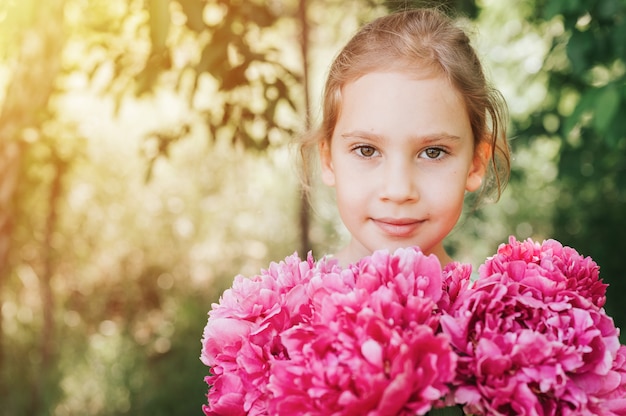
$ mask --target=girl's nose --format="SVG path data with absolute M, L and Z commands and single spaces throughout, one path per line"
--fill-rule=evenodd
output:
M 416 201 L 419 197 L 418 189 L 415 179 L 415 173 L 412 164 L 407 162 L 389 161 L 385 165 L 381 188 L 381 199 L 398 203 L 402 203 L 412 201 Z

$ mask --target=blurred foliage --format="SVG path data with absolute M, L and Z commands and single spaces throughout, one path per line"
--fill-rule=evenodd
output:
M 272 143 L 278 144 L 294 133 L 294 124 L 284 117 L 285 110 L 297 113 L 304 104 L 298 97 L 301 84 L 298 60 L 289 59 L 284 48 L 297 44 L 299 34 L 293 22 L 296 11 L 293 2 L 233 1 L 218 1 L 208 2 L 197 0 L 147 0 L 149 50 L 143 61 L 125 82 L 134 82 L 136 95 L 152 93 L 163 73 L 174 66 L 177 73 L 177 89 L 180 94 L 187 94 L 193 106 L 200 82 L 213 82 L 220 101 L 204 108 L 202 112 L 210 131 L 209 139 L 215 140 L 220 136 L 227 136 L 232 143 L 249 149 L 264 150 Z M 133 59 L 133 51 L 120 49 L 118 56 L 114 57 L 116 75 L 128 70 L 127 62 Z M 278 30 L 291 31 L 295 42 L 291 45 L 285 44 L 277 34 Z M 127 11 L 119 18 L 122 22 L 133 19 L 133 14 Z M 129 10 L 144 2 L 129 1 Z M 179 50 L 182 43 L 187 45 L 186 55 Z M 129 90 L 127 85 L 120 88 L 121 92 Z
M 293 253 L 300 243 L 300 192 L 288 139 L 304 128 L 308 117 L 306 91 L 312 90 L 310 108 L 316 109 L 328 63 L 338 48 L 361 23 L 392 8 L 411 7 L 425 2 L 362 0 L 271 1 L 177 0 L 27 0 L 0 2 L 0 415 L 162 415 L 199 414 L 207 388 L 203 380 L 207 370 L 199 360 L 201 334 L 209 308 L 238 272 L 250 276 L 269 263 Z M 553 236 L 597 260 L 610 287 L 607 309 L 623 327 L 625 317 L 616 302 L 626 289 L 619 273 L 625 194 L 625 147 L 624 2 L 532 0 L 512 4 L 485 0 L 446 2 L 447 6 L 470 18 L 481 28 L 477 47 L 511 106 L 514 154 L 512 183 L 499 203 L 469 212 L 447 243 L 458 259 L 478 263 L 510 234 L 541 239 Z M 315 191 L 313 218 L 309 234 L 317 256 L 335 249 L 346 237 L 326 188 Z M 306 85 L 301 40 L 307 30 L 310 84 Z
M 559 144 L 557 181 L 559 186 L 553 222 L 555 238 L 594 258 L 601 268 L 601 276 L 610 285 L 606 308 L 619 327 L 626 328 L 626 311 L 621 305 L 621 297 L 626 291 L 626 281 L 622 276 L 622 256 L 626 251 L 626 242 L 622 233 L 626 228 L 626 121 L 626 26 L 626 0 L 582 0 L 567 2 L 552 0 L 538 1 L 533 17 L 538 24 L 551 28 L 550 47 L 542 67 L 547 75 L 547 97 L 528 120 L 518 121 L 518 129 L 531 138 L 551 137 L 557 139 Z
M 462 16 L 474 19 L 476 18 L 479 12 L 479 7 L 475 0 L 441 0 L 437 1 L 433 0 L 386 0 L 384 3 L 387 9 L 390 11 L 402 10 L 408 8 L 431 7 L 439 7 L 448 12 L 454 16 Z

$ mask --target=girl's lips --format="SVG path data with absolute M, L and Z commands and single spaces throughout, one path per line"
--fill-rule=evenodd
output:
M 391 236 L 396 237 L 407 237 L 413 235 L 416 230 L 424 221 L 420 220 L 407 218 L 396 219 L 382 218 L 380 219 L 373 219 L 373 221 L 382 231 Z

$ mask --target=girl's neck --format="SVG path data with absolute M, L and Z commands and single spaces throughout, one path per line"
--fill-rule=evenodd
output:
M 349 244 L 334 254 L 333 257 L 337 259 L 342 267 L 345 267 L 349 265 L 357 262 L 365 256 L 362 253 L 355 249 L 352 244 Z M 442 268 L 454 261 L 448 254 L 442 244 L 441 244 L 436 247 L 430 252 L 425 254 L 432 254 L 436 255 L 440 262 Z M 392 253 L 395 250 L 391 250 Z

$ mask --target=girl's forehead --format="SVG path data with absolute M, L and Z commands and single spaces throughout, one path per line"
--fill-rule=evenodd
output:
M 368 85 L 362 81 L 365 79 L 377 79 L 381 82 L 383 82 L 391 77 L 403 79 L 403 83 L 397 84 L 392 88 L 403 90 L 405 86 L 411 83 L 411 81 L 431 81 L 436 80 L 441 88 L 446 89 L 462 102 L 464 101 L 462 93 L 458 90 L 444 71 L 431 67 L 426 67 L 414 69 L 407 69 L 406 67 L 391 66 L 378 70 L 373 70 L 364 72 L 353 78 L 345 82 L 337 92 L 339 100 L 337 102 L 339 105 L 337 109 L 340 113 L 343 102 L 345 99 L 346 90 L 350 89 L 367 88 L 366 86 L 360 87 L 361 84 Z
M 345 82 L 341 86 L 341 90 L 347 85 L 353 83 L 366 76 L 377 73 L 388 73 L 403 74 L 407 79 L 418 80 L 429 79 L 439 77 L 450 79 L 440 66 L 431 63 L 423 62 L 405 62 L 399 61 L 381 65 L 369 67 L 359 71 L 355 71 L 354 75 L 346 78 Z
M 385 67 L 390 71 L 404 73 L 410 77 L 415 77 L 419 78 L 436 76 L 445 74 L 441 66 L 435 61 L 423 59 L 418 60 L 416 59 L 399 59 L 393 61 L 390 65 Z
M 356 130 L 370 131 L 395 137 L 402 137 L 412 135 L 418 130 L 422 134 L 434 134 L 440 132 L 447 132 L 454 136 L 465 137 L 470 135 L 471 129 L 467 113 L 462 98 L 450 84 L 446 77 L 439 73 L 432 76 L 416 78 L 404 72 L 375 72 L 367 74 L 344 87 L 341 112 L 335 127 L 341 132 Z

